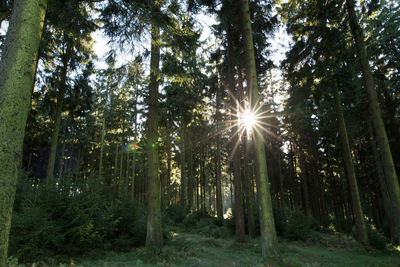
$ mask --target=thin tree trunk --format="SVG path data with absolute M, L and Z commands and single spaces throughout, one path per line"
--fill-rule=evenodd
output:
M 308 176 L 307 172 L 305 159 L 304 152 L 300 151 L 300 158 L 299 163 L 301 171 L 301 175 L 300 175 L 303 187 L 304 205 L 305 210 L 305 214 L 309 216 L 312 216 L 312 214 L 310 202 L 309 188 L 308 181 Z
M 116 145 L 115 155 L 114 166 L 114 176 L 113 187 L 113 191 L 115 192 L 117 184 L 117 179 L 118 161 L 119 149 L 119 145 L 117 142 Z
M 172 160 L 172 148 L 171 139 L 170 136 L 168 140 L 169 142 L 167 156 L 167 171 L 166 186 L 165 190 L 166 198 L 166 203 L 168 207 L 170 204 L 170 192 L 171 178 Z
M 350 194 L 351 194 L 352 205 L 354 213 L 358 236 L 359 241 L 365 245 L 368 245 L 368 237 L 361 204 L 356 177 L 355 174 L 353 163 L 347 131 L 342 109 L 339 92 L 335 86 L 333 90 L 334 99 L 336 116 L 338 121 L 338 131 L 342 145 L 344 164 L 345 162 L 346 176 L 348 181 Z
M 183 209 L 186 209 L 186 199 L 187 195 L 186 190 L 186 171 L 185 164 L 186 166 L 185 159 L 185 128 L 184 121 L 182 115 L 183 117 L 182 111 L 181 114 L 181 124 L 182 122 L 181 131 L 181 144 L 180 163 L 181 182 L 180 187 L 180 204 Z
M 35 68 L 47 4 L 45 0 L 40 1 L 36 0 L 16 0 L 14 6 L 7 34 L 0 64 L 0 171 L 1 169 L 0 181 L 0 266 L 6 266 L 7 260 L 8 241 L 11 222 L 12 209 L 14 201 L 18 172 L 22 159 L 22 148 L 27 118 L 31 100 L 31 90 L 34 79 Z
M 147 165 L 147 225 L 146 246 L 150 248 L 154 246 L 160 248 L 163 246 L 163 239 L 161 221 L 160 179 L 158 173 L 159 169 L 158 148 L 158 107 L 159 68 L 160 58 L 160 30 L 158 25 L 152 21 L 151 40 L 150 81 L 149 88 L 149 111 L 147 123 L 147 134 L 148 138 L 147 153 L 148 160 Z
M 192 152 L 191 137 L 191 133 L 189 128 L 187 132 L 186 130 L 185 139 L 185 147 L 186 151 L 185 156 L 186 166 L 187 166 L 186 170 L 187 176 L 186 174 L 187 180 L 187 191 L 188 207 L 189 211 L 193 211 L 193 181 L 192 160 Z
M 124 154 L 124 150 L 122 149 L 120 151 L 120 166 L 119 171 L 118 194 L 121 198 L 121 195 L 123 198 L 124 177 L 123 179 L 123 168 Z M 123 147 L 122 136 L 121 138 L 121 148 L 124 148 Z
M 135 198 L 135 191 L 136 173 L 136 150 L 138 146 L 137 141 L 137 101 L 135 96 L 134 113 L 134 125 L 135 123 L 134 132 L 134 143 L 132 159 L 132 172 L 131 191 L 131 199 L 134 200 Z
M 364 86 L 366 90 L 368 98 L 370 111 L 371 119 L 375 133 L 377 144 L 377 149 L 382 162 L 384 173 L 390 196 L 393 219 L 396 224 L 394 227 L 394 232 L 392 237 L 395 242 L 400 242 L 400 190 L 399 183 L 394 164 L 382 116 L 381 111 L 376 92 L 373 77 L 369 63 L 364 41 L 364 36 L 362 28 L 360 27 L 354 6 L 354 0 L 346 0 L 346 3 L 351 30 L 357 50 L 364 82 Z
M 232 136 L 232 161 L 233 169 L 234 183 L 235 191 L 234 189 L 235 209 L 235 227 L 236 241 L 241 242 L 245 242 L 245 228 L 243 207 L 242 186 L 241 182 L 240 155 L 240 142 L 238 130 L 238 120 L 234 120 L 235 114 L 239 108 L 238 98 L 238 94 L 236 88 L 235 82 L 234 67 L 234 55 L 232 35 L 232 31 L 230 23 L 228 21 L 227 30 L 228 54 L 228 71 L 227 80 L 228 90 L 231 90 L 230 94 L 231 98 L 230 100 L 231 110 L 231 119 L 234 125 L 231 132 Z
M 265 261 L 275 251 L 277 246 L 277 238 L 273 214 L 272 207 L 272 203 L 269 186 L 264 143 L 264 139 L 262 133 L 258 130 L 253 133 L 255 157 L 256 161 L 256 174 L 257 192 L 259 203 L 259 210 L 260 226 L 262 249 L 262 256 Z M 246 70 L 246 78 L 247 80 L 250 99 L 250 106 L 254 111 L 260 105 L 256 68 L 254 53 L 254 45 L 253 41 L 248 0 L 241 0 L 241 15 L 243 31 L 243 42 L 245 54 Z
M 217 150 L 215 151 L 216 155 L 216 205 L 217 217 L 220 219 L 224 218 L 223 217 L 223 213 L 222 194 L 222 190 L 221 163 L 221 145 L 220 136 L 221 120 L 220 106 L 221 104 L 221 87 L 220 89 L 216 83 L 215 85 L 217 89 L 216 96 L 216 116 L 215 116 L 217 128 L 216 144 Z
M 58 92 L 57 99 L 56 108 L 54 116 L 53 133 L 51 138 L 49 158 L 46 179 L 48 184 L 53 178 L 54 174 L 54 170 L 58 140 L 60 129 L 62 114 L 63 102 L 66 89 L 66 82 L 69 64 L 72 54 L 72 40 L 69 38 L 67 38 L 67 46 L 65 51 L 62 57 L 62 66 L 59 83 L 58 84 Z
M 102 173 L 103 169 L 103 165 L 104 149 L 104 145 L 105 129 L 105 112 L 103 112 L 102 129 L 101 135 L 100 152 L 99 169 L 99 177 L 100 181 L 103 181 L 103 175 Z

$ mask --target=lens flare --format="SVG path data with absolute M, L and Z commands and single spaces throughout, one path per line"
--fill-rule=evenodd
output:
M 245 110 L 242 115 L 242 120 L 248 134 L 249 133 L 250 133 L 252 129 L 255 125 L 256 123 L 256 119 L 255 115 L 252 111 L 248 110 Z

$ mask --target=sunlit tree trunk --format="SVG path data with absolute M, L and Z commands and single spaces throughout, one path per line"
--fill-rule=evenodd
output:
M 56 108 L 54 115 L 54 123 L 52 128 L 53 132 L 51 137 L 49 158 L 47 170 L 47 174 L 46 177 L 48 183 L 53 179 L 55 162 L 56 156 L 56 151 L 58 143 L 58 139 L 59 135 L 61 122 L 64 97 L 66 89 L 66 82 L 69 64 L 72 54 L 72 40 L 69 38 L 67 38 L 66 42 L 66 47 L 62 57 L 62 67 L 60 75 L 60 79 L 58 83 L 58 90 Z
M 272 208 L 272 203 L 269 185 L 263 134 L 261 131 L 254 131 L 253 136 L 254 142 L 255 160 L 257 192 L 259 204 L 259 210 L 260 226 L 262 249 L 262 256 L 265 261 L 276 249 L 277 245 L 277 238 Z M 256 67 L 254 53 L 254 45 L 252 35 L 252 30 L 248 0 L 240 0 L 241 6 L 241 12 L 243 40 L 243 47 L 245 52 L 246 72 L 247 72 L 246 79 L 247 80 L 250 100 L 250 105 L 253 110 L 260 105 L 259 94 L 257 80 Z
M 247 216 L 248 232 L 251 237 L 255 237 L 254 209 L 253 194 L 252 180 L 249 168 L 249 141 L 246 134 L 244 134 L 242 139 L 243 149 L 244 160 L 243 165 L 243 189 L 245 193 Z M 243 86 L 243 81 L 242 68 L 239 63 L 237 72 L 238 78 L 239 90 L 242 96 L 241 98 L 244 99 L 245 94 L 245 90 Z
M 147 166 L 147 225 L 146 246 L 150 248 L 154 246 L 160 248 L 163 246 L 163 241 L 161 221 L 161 215 L 160 182 L 158 171 L 159 171 L 158 146 L 158 114 L 159 110 L 158 103 L 159 71 L 160 55 L 160 30 L 158 25 L 152 21 L 151 40 L 150 78 L 148 103 L 149 105 L 149 111 L 147 123 L 147 137 L 148 142 L 147 147 L 147 155 L 148 159 Z
M 357 230 L 358 234 L 358 238 L 360 242 L 366 245 L 368 244 L 368 237 L 361 204 L 356 177 L 355 174 L 348 136 L 345 122 L 342 109 L 340 97 L 338 89 L 334 86 L 333 91 L 335 110 L 338 123 L 338 131 L 342 146 L 344 163 L 345 165 L 346 175 L 348 182 L 352 205 L 354 213 Z
M 365 48 L 363 31 L 358 22 L 358 20 L 354 6 L 354 0 L 346 0 L 346 3 L 351 30 L 354 39 L 363 76 L 364 86 L 367 93 L 372 123 L 375 133 L 378 152 L 382 161 L 384 174 L 386 181 L 390 197 L 393 220 L 396 224 L 394 228 L 394 232 L 392 237 L 396 242 L 400 242 L 400 190 L 398 178 L 396 172 L 383 120 L 380 106 L 378 100 L 372 73 L 368 60 L 368 56 Z
M 12 13 L 0 64 L 0 171 L 1 169 L 0 181 L 0 267 L 6 266 L 9 234 L 11 222 L 11 218 L 18 174 L 22 158 L 22 148 L 27 118 L 31 100 L 31 90 L 34 79 L 35 68 L 47 4 L 47 0 L 15 0 L 14 7 Z

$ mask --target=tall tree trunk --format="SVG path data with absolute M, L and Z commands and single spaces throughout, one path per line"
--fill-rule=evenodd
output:
M 1 169 L 0 181 L 0 267 L 6 266 L 9 234 L 11 222 L 12 209 L 14 201 L 18 172 L 22 159 L 22 148 L 25 131 L 25 127 L 29 110 L 31 99 L 31 89 L 34 79 L 35 68 L 47 4 L 47 0 L 16 0 L 14 6 L 8 30 L 0 64 L 0 171 Z
M 191 134 L 190 128 L 186 128 L 187 130 L 185 136 L 185 150 L 186 148 L 185 155 L 186 166 L 187 188 L 187 197 L 188 203 L 187 201 L 189 211 L 193 211 L 193 176 L 192 155 Z
M 235 227 L 236 241 L 241 242 L 245 242 L 245 228 L 243 206 L 242 188 L 241 179 L 240 144 L 238 129 L 238 120 L 234 119 L 238 109 L 239 109 L 238 96 L 235 83 L 234 66 L 235 62 L 234 57 L 232 29 L 230 24 L 228 21 L 227 26 L 228 57 L 228 70 L 227 81 L 228 88 L 231 92 L 230 93 L 231 119 L 234 124 L 231 131 L 232 137 L 232 161 L 233 169 L 234 183 L 235 191 L 234 189 L 235 209 Z
M 114 164 L 114 174 L 113 187 L 113 191 L 115 192 L 117 184 L 117 179 L 118 161 L 119 149 L 119 145 L 120 144 L 116 143 L 115 153 Z
M 277 246 L 277 238 L 272 208 L 272 203 L 268 179 L 268 175 L 263 134 L 259 131 L 254 131 L 253 135 L 256 164 L 256 176 L 257 192 L 259 204 L 259 210 L 260 226 L 262 249 L 262 256 L 265 261 L 274 252 Z M 252 30 L 248 0 L 240 0 L 241 6 L 241 15 L 243 31 L 243 42 L 245 54 L 246 70 L 246 79 L 247 79 L 250 101 L 250 106 L 254 111 L 260 104 L 254 51 L 254 45 L 252 35 Z
M 167 171 L 166 184 L 165 193 L 166 201 L 166 205 L 169 206 L 170 204 L 170 192 L 171 178 L 172 160 L 172 145 L 171 138 L 169 135 L 168 139 L 169 145 L 168 143 L 167 160 Z
M 346 3 L 351 30 L 356 46 L 363 76 L 364 86 L 367 92 L 369 104 L 371 119 L 375 133 L 378 152 L 382 161 L 384 173 L 390 196 L 393 219 L 396 224 L 394 230 L 394 236 L 391 237 L 397 242 L 400 242 L 400 190 L 399 183 L 394 164 L 383 120 L 380 106 L 378 101 L 373 78 L 364 42 L 364 36 L 362 28 L 360 27 L 354 6 L 354 0 L 346 0 Z
M 186 181 L 186 175 L 185 148 L 185 137 L 186 139 L 185 132 L 185 125 L 183 117 L 183 112 L 181 112 L 181 124 L 182 122 L 181 129 L 181 143 L 180 164 L 181 181 L 180 188 L 180 204 L 183 209 L 186 209 L 186 199 L 187 195 L 186 186 L 187 188 Z
M 243 190 L 245 191 L 246 207 L 247 211 L 248 233 L 251 237 L 255 237 L 255 233 L 254 210 L 254 206 L 252 190 L 253 190 L 252 183 L 252 177 L 249 170 L 249 140 L 245 134 L 244 134 L 242 138 L 243 150 L 244 159 L 243 166 Z M 242 68 L 240 64 L 238 64 L 237 74 L 238 76 L 239 94 L 241 95 L 241 99 L 245 99 L 245 90 L 243 86 L 243 81 Z
M 369 120 L 368 127 L 369 125 L 369 130 L 371 134 L 371 145 L 376 168 L 376 170 L 378 177 L 379 185 L 381 193 L 383 200 L 383 205 L 385 212 L 386 220 L 388 221 L 390 230 L 390 235 L 395 238 L 396 228 L 396 223 L 393 219 L 393 215 L 391 209 L 391 204 L 389 191 L 386 182 L 384 175 L 382 163 L 376 144 L 373 129 L 370 121 Z
M 223 218 L 223 214 L 222 193 L 222 188 L 221 165 L 221 151 L 220 130 L 222 126 L 221 124 L 221 120 L 222 122 L 220 110 L 221 102 L 221 89 L 216 83 L 215 85 L 217 89 L 216 96 L 216 114 L 215 116 L 217 128 L 216 145 L 217 148 L 215 152 L 216 154 L 216 206 L 217 216 L 220 220 L 221 219 Z
M 147 225 L 146 246 L 149 247 L 155 246 L 159 248 L 163 247 L 163 241 L 161 221 L 161 215 L 160 182 L 158 173 L 159 169 L 158 148 L 158 114 L 159 110 L 158 105 L 159 70 L 160 56 L 160 30 L 158 25 L 154 22 L 152 22 L 151 39 L 151 52 L 150 73 L 149 96 L 149 111 L 147 123 L 147 136 L 148 138 L 147 153 L 148 160 L 147 165 Z
M 254 207 L 252 194 L 251 189 L 252 191 L 252 181 L 251 176 L 249 170 L 248 141 L 246 136 L 244 134 L 243 139 L 244 154 L 243 183 L 243 188 L 245 192 L 246 203 L 247 211 L 248 233 L 251 237 L 255 237 L 255 232 L 254 211 Z
M 104 140 L 106 128 L 105 130 L 105 112 L 103 112 L 102 127 L 101 135 L 100 148 L 100 152 L 99 169 L 99 177 L 100 181 L 103 181 L 103 172 L 102 174 L 103 169 L 103 165 L 104 149 Z
M 358 236 L 359 241 L 365 245 L 368 245 L 368 237 L 361 204 L 356 177 L 355 174 L 348 136 L 345 122 L 344 118 L 339 94 L 338 89 L 334 86 L 333 90 L 335 109 L 336 115 L 338 122 L 338 130 L 340 138 L 342 144 L 343 156 L 346 171 L 346 175 L 348 182 L 352 205 L 354 213 Z
M 301 172 L 300 176 L 303 187 L 303 190 L 304 202 L 303 202 L 306 215 L 311 216 L 312 216 L 312 214 L 310 202 L 309 185 L 308 182 L 308 176 L 306 164 L 305 156 L 303 151 L 299 151 L 300 156 L 299 163 L 300 168 Z
M 205 168 L 205 155 L 204 146 L 201 146 L 200 148 L 201 152 L 200 157 L 200 168 L 201 186 L 201 208 L 204 213 L 205 211 L 205 193 L 206 189 Z
M 66 89 L 66 82 L 69 64 L 72 54 L 72 40 L 69 38 L 67 38 L 66 50 L 64 52 L 62 58 L 62 67 L 60 77 L 58 84 L 58 90 L 56 108 L 54 116 L 53 133 L 51 138 L 49 158 L 46 177 L 47 183 L 48 183 L 53 179 L 55 162 L 56 156 L 56 152 L 61 122 L 62 112 L 64 97 Z
M 135 123 L 134 130 L 134 143 L 132 159 L 132 171 L 131 190 L 131 199 L 134 200 L 135 198 L 135 191 L 136 173 L 136 150 L 138 146 L 137 141 L 137 101 L 135 96 L 134 113 L 134 125 Z
M 216 137 L 217 149 L 215 152 L 215 174 L 216 186 L 215 190 L 216 196 L 216 202 L 217 218 L 222 219 L 224 215 L 222 204 L 222 188 L 221 165 L 221 135 L 220 131 L 222 127 L 221 120 L 222 122 L 222 118 L 220 110 L 221 106 L 221 89 L 218 85 L 216 80 L 213 85 L 217 88 L 216 97 L 216 108 L 215 117 L 217 128 L 217 135 Z

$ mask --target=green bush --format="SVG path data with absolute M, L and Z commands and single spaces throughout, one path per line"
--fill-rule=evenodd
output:
M 183 208 L 179 205 L 171 205 L 165 210 L 165 214 L 168 218 L 169 219 L 175 223 L 182 223 L 184 219 L 187 214 Z
M 273 211 L 275 226 L 277 234 L 278 235 L 283 236 L 284 234 L 285 229 L 287 221 L 287 215 L 289 212 L 289 210 L 285 207 L 279 207 L 278 202 L 275 198 L 272 199 L 273 207 Z
M 368 239 L 370 246 L 376 249 L 384 249 L 386 248 L 387 240 L 385 236 L 382 232 L 377 229 L 376 229 L 374 225 L 366 224 Z M 357 230 L 355 226 L 353 226 L 352 231 L 352 235 L 355 240 L 359 240 L 358 238 L 358 234 Z
M 308 216 L 306 216 L 303 212 L 299 211 L 295 210 L 297 211 L 292 211 L 292 212 L 289 217 L 285 228 L 284 235 L 285 237 L 296 240 L 305 240 L 310 236 L 311 232 L 313 229 L 313 219 Z
M 183 225 L 187 228 L 189 228 L 196 225 L 201 219 L 206 218 L 212 218 L 207 212 L 201 211 L 196 211 L 189 214 L 185 217 L 183 221 Z
M 348 220 L 344 219 L 336 219 L 332 221 L 333 226 L 334 226 L 336 231 L 343 233 L 350 234 L 352 231 L 352 227 L 353 229 L 354 224 Z
M 385 235 L 381 232 L 374 228 L 374 229 L 370 226 L 366 228 L 368 229 L 367 230 L 369 242 L 372 247 L 378 249 L 385 249 L 387 241 Z
M 45 185 L 27 181 L 20 183 L 17 190 L 10 235 L 9 255 L 19 258 L 20 262 L 35 261 L 52 256 L 74 256 L 87 255 L 106 250 L 124 250 L 144 244 L 146 232 L 146 218 L 145 209 L 132 201 L 119 199 L 113 194 L 109 186 L 99 184 L 98 180 L 76 183 L 66 180 L 59 180 L 57 184 Z

